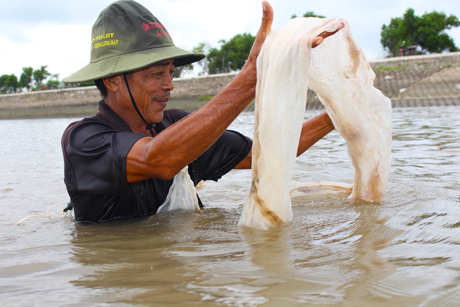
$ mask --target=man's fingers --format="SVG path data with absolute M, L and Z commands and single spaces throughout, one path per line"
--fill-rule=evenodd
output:
M 336 33 L 342 29 L 343 29 L 345 25 L 344 24 L 343 22 L 342 22 L 335 31 L 331 32 L 324 31 L 317 36 L 321 36 L 322 38 L 326 38 Z
M 273 14 L 273 9 L 270 4 L 266 1 L 262 1 L 263 12 L 262 23 L 256 36 L 252 49 L 251 53 L 255 52 L 254 53 L 253 56 L 257 57 L 263 44 L 271 29 L 271 27 L 273 20 L 274 12 Z
M 320 45 L 324 40 L 321 36 L 318 36 L 314 38 L 312 42 L 312 48 L 314 48 Z
M 312 44 L 312 48 L 314 48 L 321 44 L 324 40 L 326 38 L 332 35 L 333 35 L 345 27 L 344 23 L 341 23 L 338 28 L 334 31 L 333 32 L 329 32 L 325 31 L 321 33 L 316 37 L 313 40 Z
M 260 28 L 259 31 L 261 35 L 265 38 L 269 33 L 271 29 L 274 14 L 273 9 L 270 4 L 266 1 L 262 1 L 263 12 L 262 23 Z

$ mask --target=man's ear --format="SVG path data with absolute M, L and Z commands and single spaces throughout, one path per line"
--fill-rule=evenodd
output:
M 104 78 L 102 78 L 102 79 L 107 90 L 111 92 L 116 92 L 119 90 L 122 83 L 122 77 L 121 73 L 116 75 Z

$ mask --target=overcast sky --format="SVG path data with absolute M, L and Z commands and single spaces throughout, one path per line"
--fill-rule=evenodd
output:
M 15 73 L 19 78 L 23 67 L 32 66 L 35 70 L 46 64 L 50 73 L 60 73 L 60 79 L 68 76 L 89 63 L 91 27 L 99 14 L 113 0 L 0 0 L 0 75 Z M 262 14 L 261 0 L 234 0 L 230 1 L 212 0 L 138 0 L 148 9 L 165 25 L 177 46 L 189 50 L 201 42 L 206 42 L 215 47 L 219 47 L 218 40 L 223 39 L 227 40 L 237 34 L 246 32 L 256 35 Z M 391 18 L 401 17 L 408 8 L 413 8 L 418 16 L 434 10 L 455 15 L 460 18 L 460 0 L 350 0 L 346 1 L 270 0 L 275 15 L 273 29 L 283 27 L 290 19 L 293 14 L 300 16 L 309 11 L 329 17 L 338 17 L 346 19 L 349 23 L 354 36 L 364 51 L 368 61 L 385 57 L 385 53 L 380 44 L 380 33 L 382 25 L 390 23 Z M 460 27 L 447 32 L 454 40 L 456 45 L 460 48 Z

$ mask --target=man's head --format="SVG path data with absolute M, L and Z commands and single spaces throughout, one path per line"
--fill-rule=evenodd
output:
M 76 83 L 94 80 L 97 86 L 105 100 L 115 112 L 130 122 L 145 124 L 151 131 L 151 124 L 161 121 L 166 103 L 169 98 L 169 92 L 173 89 L 171 73 L 175 67 L 189 64 L 202 59 L 205 55 L 192 53 L 176 47 L 164 25 L 151 13 L 143 6 L 132 0 L 120 0 L 111 4 L 104 10 L 100 14 L 93 26 L 91 38 L 91 58 L 90 63 L 63 81 L 67 83 Z

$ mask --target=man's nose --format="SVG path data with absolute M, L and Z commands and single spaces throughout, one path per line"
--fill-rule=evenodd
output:
M 162 82 L 161 88 L 166 91 L 167 90 L 172 91 L 174 88 L 173 79 L 173 75 L 169 73 L 165 73 Z

